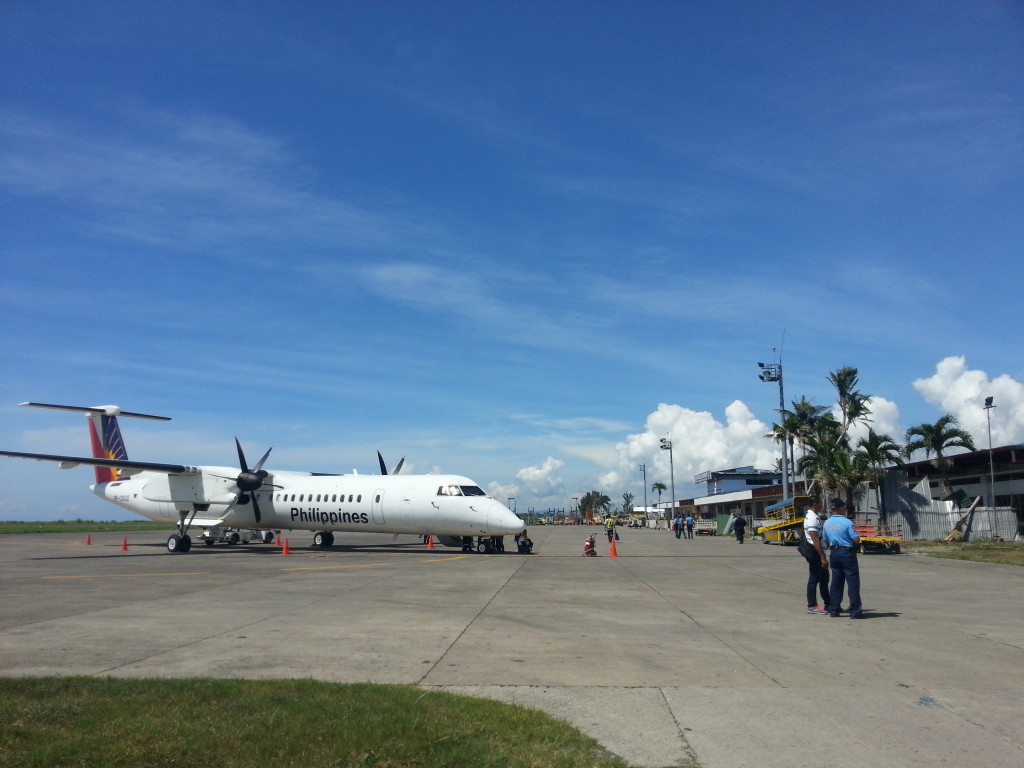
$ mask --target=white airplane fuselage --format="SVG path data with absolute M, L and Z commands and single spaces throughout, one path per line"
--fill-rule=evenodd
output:
M 93 465 L 96 481 L 89 489 L 101 498 L 151 520 L 173 524 L 178 531 L 168 539 L 167 547 L 170 552 L 188 552 L 192 544 L 188 529 L 252 528 L 314 531 L 314 547 L 330 548 L 336 531 L 430 534 L 450 546 L 465 546 L 465 537 L 481 537 L 477 551 L 487 551 L 483 539 L 520 533 L 525 527 L 514 513 L 466 477 L 458 475 L 399 475 L 404 458 L 390 475 L 378 451 L 382 475 L 338 474 L 263 470 L 271 449 L 251 468 L 236 437 L 239 467 L 201 466 L 129 460 L 118 424 L 118 416 L 167 422 L 168 417 L 125 411 L 116 405 L 82 406 L 27 402 L 21 405 L 45 409 L 86 413 L 92 450 L 92 457 L 0 451 L 2 456 L 56 462 L 66 470 L 82 465 Z
M 512 535 L 520 532 L 524 526 L 520 518 L 500 502 L 485 494 L 471 479 L 456 475 L 314 475 L 309 473 L 273 471 L 267 476 L 263 487 L 253 492 L 262 516 L 257 523 L 251 503 L 239 503 L 222 519 L 238 492 L 234 480 L 238 468 L 205 466 L 193 473 L 178 475 L 145 471 L 116 481 L 93 484 L 89 489 L 99 497 L 146 518 L 177 524 L 182 515 L 195 515 L 194 526 L 203 527 L 211 524 L 291 530 L 410 533 L 444 536 Z

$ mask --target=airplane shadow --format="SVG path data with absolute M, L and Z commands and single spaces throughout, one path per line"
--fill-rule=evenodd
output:
M 421 553 L 425 555 L 442 554 L 477 554 L 475 553 L 463 553 L 457 548 L 444 546 L 429 550 L 423 544 L 416 542 L 403 543 L 371 544 L 362 545 L 344 544 L 335 544 L 329 549 L 321 549 L 306 545 L 289 546 L 290 555 L 322 555 L 366 552 L 370 553 L 395 554 Z M 115 550 L 108 553 L 92 552 L 88 554 L 74 555 L 34 557 L 29 559 L 37 561 L 83 559 L 134 558 L 146 558 L 160 556 L 172 556 L 163 543 L 147 543 L 143 544 L 131 544 L 128 551 L 121 551 L 118 545 L 108 545 Z M 232 552 L 252 557 L 282 557 L 282 547 L 276 545 L 254 544 L 250 545 L 240 544 L 235 545 L 221 544 L 210 546 L 194 545 L 189 552 L 173 554 L 179 557 L 202 557 Z

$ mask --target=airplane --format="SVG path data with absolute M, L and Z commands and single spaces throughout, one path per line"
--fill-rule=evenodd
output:
M 239 468 L 156 463 L 128 460 L 117 416 L 164 421 L 171 418 L 125 411 L 115 404 L 87 407 L 26 402 L 23 406 L 86 413 L 93 456 L 81 457 L 2 451 L 3 456 L 58 462 L 65 470 L 84 464 L 94 466 L 96 483 L 88 487 L 97 497 L 152 520 L 176 524 L 178 530 L 167 539 L 167 552 L 184 553 L 191 549 L 190 527 L 206 529 L 227 527 L 314 531 L 313 546 L 327 550 L 334 544 L 334 532 L 431 533 L 445 546 L 463 546 L 463 537 L 478 537 L 477 551 L 486 551 L 489 537 L 517 534 L 526 528 L 521 518 L 467 477 L 456 475 L 400 475 L 404 457 L 390 475 L 378 450 L 381 475 L 337 474 L 263 469 L 273 447 L 253 466 L 249 466 L 240 443 L 235 437 Z

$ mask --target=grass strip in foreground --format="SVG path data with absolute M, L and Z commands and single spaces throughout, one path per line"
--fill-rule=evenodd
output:
M 29 766 L 100 766 L 313 768 L 320 767 L 430 768 L 443 766 L 520 768 L 626 768 L 626 763 L 603 750 L 595 740 L 540 711 L 493 701 L 421 689 L 405 685 L 337 684 L 303 680 L 265 681 L 202 679 L 169 680 L 72 677 L 0 679 L 0 764 L 6 768 Z

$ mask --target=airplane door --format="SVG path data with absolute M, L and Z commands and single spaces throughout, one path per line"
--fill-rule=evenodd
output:
M 383 505 L 384 489 L 379 489 L 374 492 L 374 495 L 371 510 L 372 521 L 376 524 L 385 524 L 385 519 Z

